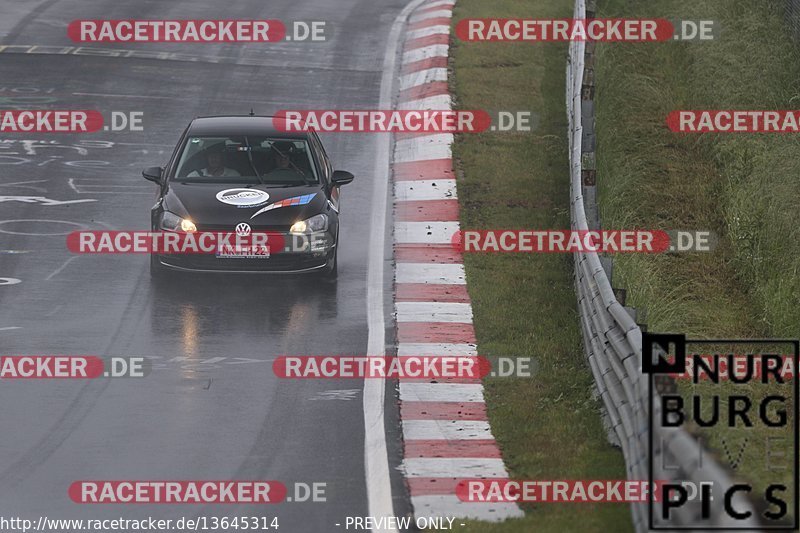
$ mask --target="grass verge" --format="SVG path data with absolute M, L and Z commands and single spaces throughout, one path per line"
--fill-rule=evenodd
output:
M 608 443 L 601 421 L 598 402 L 592 398 L 592 377 L 583 355 L 572 275 L 571 256 L 555 254 L 525 255 L 500 254 L 465 256 L 465 264 L 480 354 L 495 356 L 527 356 L 538 360 L 537 374 L 529 379 L 487 379 L 485 383 L 490 421 L 512 476 L 518 479 L 621 479 L 625 477 L 622 454 Z M 564 83 L 566 62 L 566 45 L 549 43 L 468 43 L 456 41 L 451 51 L 453 74 L 451 87 L 459 109 L 528 110 L 538 114 L 537 127 L 531 134 L 488 133 L 459 136 L 453 148 L 457 167 L 461 225 L 463 229 L 495 229 L 500 228 L 569 229 L 568 198 L 569 181 Z M 527 517 L 499 524 L 470 523 L 465 530 L 485 532 L 550 531 L 631 531 L 629 510 L 627 504 L 538 504 L 526 506 Z M 510 17 L 571 17 L 571 0 L 459 0 L 455 7 L 454 22 L 464 18 Z
M 720 245 L 713 253 L 672 255 L 620 255 L 615 261 L 615 286 L 628 288 L 628 304 L 647 308 L 650 331 L 681 331 L 694 338 L 799 337 L 800 315 L 794 311 L 800 299 L 800 228 L 796 222 L 800 192 L 800 141 L 797 135 L 753 134 L 682 135 L 669 132 L 663 122 L 668 112 L 681 109 L 796 109 L 800 97 L 798 47 L 791 41 L 783 19 L 784 0 L 608 0 L 599 2 L 598 17 L 656 17 L 716 20 L 721 28 L 720 37 L 712 42 L 599 45 L 596 70 L 597 96 L 598 179 L 603 227 L 711 230 L 720 235 Z M 745 437 L 751 438 L 735 473 L 753 482 L 760 489 L 777 474 L 765 471 L 765 433 L 759 430 L 721 431 L 701 432 L 724 464 L 735 458 Z M 713 391 L 705 385 L 695 388 L 702 395 Z M 796 416 L 796 405 L 789 404 L 789 416 Z

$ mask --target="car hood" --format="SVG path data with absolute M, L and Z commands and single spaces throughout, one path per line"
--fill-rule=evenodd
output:
M 163 203 L 165 209 L 185 218 L 189 218 L 196 223 L 199 229 L 217 229 L 232 228 L 240 222 L 246 222 L 254 228 L 284 226 L 326 211 L 329 207 L 322 185 L 274 188 L 255 185 L 238 187 L 220 184 L 196 183 L 174 183 L 170 184 Z

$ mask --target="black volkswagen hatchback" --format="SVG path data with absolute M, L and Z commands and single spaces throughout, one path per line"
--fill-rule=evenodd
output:
M 279 117 L 238 116 L 199 117 L 192 121 L 184 132 L 166 168 L 152 167 L 143 171 L 143 176 L 159 185 L 158 199 L 151 212 L 151 231 L 186 233 L 199 232 L 266 232 L 281 235 L 287 243 L 301 236 L 308 245 L 301 247 L 289 247 L 280 253 L 255 254 L 251 251 L 241 254 L 219 251 L 215 254 L 151 254 L 151 274 L 158 276 L 168 271 L 255 273 L 317 273 L 328 278 L 335 278 L 337 271 L 337 251 L 339 222 L 340 186 L 352 182 L 353 174 L 334 170 L 316 132 L 286 132 Z

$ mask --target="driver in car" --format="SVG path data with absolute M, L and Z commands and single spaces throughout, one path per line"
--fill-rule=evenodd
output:
M 218 144 L 205 150 L 207 167 L 193 171 L 187 177 L 237 177 L 241 174 L 233 169 L 224 166 L 224 156 L 223 147 Z

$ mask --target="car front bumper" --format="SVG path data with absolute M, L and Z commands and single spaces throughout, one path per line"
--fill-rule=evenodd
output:
M 174 270 L 183 271 L 205 272 L 298 274 L 315 272 L 323 269 L 334 260 L 337 243 L 334 234 L 327 232 L 320 232 L 312 238 L 282 233 L 284 245 L 282 250 L 272 252 L 270 256 L 265 258 L 242 258 L 218 257 L 214 254 L 153 254 L 153 259 L 163 267 Z
M 312 273 L 324 269 L 333 259 L 335 246 L 324 252 L 292 253 L 283 253 L 275 254 L 268 258 L 251 259 L 247 258 L 218 258 L 214 255 L 206 254 L 154 255 L 154 260 L 165 268 L 178 271 L 206 272 L 249 273 L 295 274 Z

